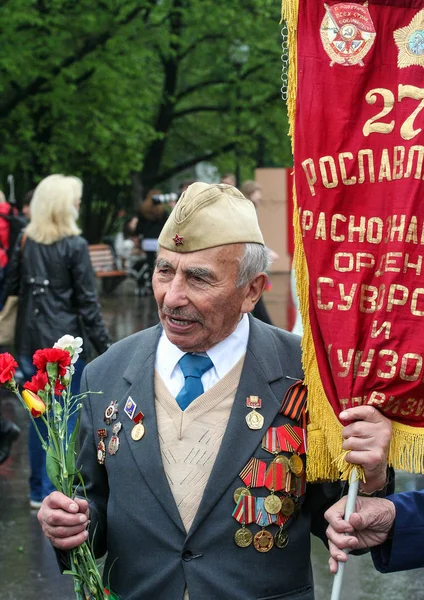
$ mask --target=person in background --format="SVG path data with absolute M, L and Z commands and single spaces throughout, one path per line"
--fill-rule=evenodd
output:
M 95 278 L 90 259 L 86 240 L 81 237 L 77 222 L 83 187 L 81 180 L 75 177 L 54 174 L 43 179 L 36 188 L 31 203 L 31 219 L 17 243 L 12 254 L 9 273 L 3 294 L 3 302 L 10 295 L 18 295 L 18 307 L 15 343 L 17 361 L 26 381 L 36 373 L 31 359 L 37 349 L 50 347 L 64 335 L 68 334 L 75 337 L 87 336 L 97 352 L 101 355 L 109 346 L 111 341 L 103 321 L 97 297 Z M 30 470 L 30 507 L 39 508 L 43 499 L 54 489 L 46 473 L 45 453 L 32 423 L 29 435 Z M 79 393 L 81 375 L 86 362 L 84 353 L 75 365 L 75 373 L 72 379 L 72 394 Z M 42 435 L 48 436 L 45 427 Z M 44 423 L 38 422 L 41 430 Z
M 0 465 L 6 461 L 10 456 L 12 444 L 17 440 L 20 434 L 20 428 L 13 422 L 4 418 L 0 412 Z
M 23 201 L 21 211 L 21 216 L 27 221 L 27 225 L 30 221 L 30 204 L 35 190 L 31 190 L 26 193 L 26 194 Z
M 235 174 L 228 172 L 222 175 L 221 179 L 221 183 L 229 185 L 236 187 L 237 183 Z
M 338 561 L 345 562 L 349 559 L 345 548 L 356 550 L 372 548 L 372 556 L 374 564 L 377 570 L 383 573 L 387 573 L 424 567 L 424 545 L 422 539 L 422 534 L 424 527 L 424 490 L 416 490 L 393 494 L 384 499 L 378 498 L 358 497 L 354 513 L 350 517 L 348 521 L 343 520 L 346 506 L 346 498 L 342 499 L 327 511 L 325 516 L 329 524 L 327 531 L 331 556 L 329 563 L 332 573 L 336 573 L 338 568 Z
M 7 252 L 9 245 L 9 224 L 7 220 L 1 217 L 1 215 L 8 215 L 10 210 L 10 204 L 6 200 L 4 193 L 0 189 L 0 267 L 4 269 L 7 263 Z
M 7 274 L 8 266 L 8 261 L 10 234 L 10 225 L 8 220 L 1 217 L 1 215 L 9 215 L 11 210 L 11 206 L 6 200 L 4 193 L 0 189 L 0 310 L 2 309 L 3 305 L 1 298 Z M 0 465 L 6 461 L 10 455 L 12 445 L 18 438 L 20 434 L 20 428 L 14 423 L 4 418 L 0 412 Z M 7 348 L 0 347 L 0 352 L 6 351 Z
M 128 269 L 132 264 L 132 257 L 135 250 L 140 248 L 141 241 L 140 236 L 136 234 L 137 227 L 139 218 L 136 216 L 131 217 L 127 217 L 124 222 L 121 230 L 115 235 L 114 247 L 116 254 L 118 266 L 119 269 Z
M 138 223 L 135 231 L 137 235 L 142 235 L 142 240 L 141 245 L 142 249 L 146 254 L 149 270 L 151 280 L 153 276 L 155 261 L 158 249 L 158 238 L 163 227 L 170 213 L 175 205 L 175 202 L 156 202 L 153 197 L 161 195 L 161 190 L 157 189 L 151 189 L 148 193 L 138 209 Z
M 251 200 L 257 211 L 258 207 L 262 200 L 262 187 L 256 182 L 252 180 L 247 180 L 241 187 L 241 191 L 244 196 L 250 200 Z M 264 322 L 273 325 L 272 320 L 266 307 L 263 297 L 261 297 L 255 307 L 253 313 L 254 316 Z M 270 256 L 270 261 L 273 262 L 279 258 L 278 254 L 268 248 Z M 265 289 L 270 289 L 270 282 L 268 279 L 267 288 Z
M 89 394 L 82 408 L 79 461 L 88 499 L 71 499 L 56 491 L 45 499 L 37 516 L 45 534 L 59 551 L 68 551 L 90 537 L 97 556 L 107 555 L 103 574 L 113 592 L 123 599 L 194 600 L 280 598 L 310 600 L 314 598 L 310 550 L 310 532 L 325 540 L 324 510 L 342 494 L 343 483 L 306 485 L 305 476 L 305 448 L 296 454 L 283 442 L 284 450 L 274 444 L 277 426 L 284 442 L 299 418 L 290 401 L 283 409 L 282 401 L 294 380 L 302 379 L 300 339 L 290 333 L 265 324 L 249 315 L 266 285 L 268 254 L 252 203 L 232 186 L 197 183 L 183 193 L 160 234 L 153 284 L 161 324 L 121 340 L 86 367 L 81 388 Z M 387 453 L 390 439 L 390 421 L 371 406 L 357 408 L 355 434 L 345 440 L 353 461 L 364 466 L 366 482 L 359 484 L 370 493 L 385 486 Z M 98 441 L 105 428 L 109 439 L 119 422 L 119 451 L 103 450 Z M 92 395 L 88 391 L 104 390 L 102 395 Z M 290 461 L 297 476 L 288 473 Z
M 141 236 L 136 233 L 139 218 L 136 216 L 126 218 L 123 224 L 122 231 L 117 233 L 115 237 L 114 247 L 117 259 L 118 268 L 126 270 L 136 281 L 135 293 L 139 296 L 152 294 L 145 253 L 141 248 Z
M 8 219 L 2 217 L 2 215 L 9 216 L 12 209 L 11 204 L 7 201 L 4 193 L 0 189 L 0 297 L 2 293 L 7 275 L 8 264 L 9 260 L 10 227 L 10 223 Z M 4 304 L 0 302 L 0 311 L 3 305 Z

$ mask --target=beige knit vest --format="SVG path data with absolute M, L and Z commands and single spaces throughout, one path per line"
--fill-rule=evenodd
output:
M 184 525 L 188 532 L 198 508 L 223 438 L 230 414 L 243 367 L 244 355 L 236 365 L 217 383 L 191 403 L 183 412 L 157 372 L 155 370 L 155 396 L 158 431 L 164 469 Z

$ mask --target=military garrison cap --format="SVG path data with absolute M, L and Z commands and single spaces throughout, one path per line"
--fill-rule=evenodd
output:
M 159 237 L 158 242 L 160 246 L 169 250 L 179 252 L 192 252 L 223 245 L 242 243 L 256 243 L 264 245 L 263 237 L 258 223 L 256 211 L 253 203 L 249 200 L 235 187 L 223 184 L 209 184 L 197 182 L 189 186 L 181 196 L 165 224 Z

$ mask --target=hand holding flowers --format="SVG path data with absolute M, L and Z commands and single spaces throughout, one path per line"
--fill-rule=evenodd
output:
M 88 534 L 86 530 L 89 522 L 88 502 L 84 499 L 75 497 L 79 487 L 84 495 L 84 483 L 76 465 L 76 454 L 75 447 L 79 426 L 81 403 L 85 395 L 81 394 L 72 396 L 70 389 L 75 364 L 82 349 L 82 339 L 65 335 L 51 348 L 36 350 L 32 361 L 38 370 L 29 382 L 25 383 L 21 393 L 15 379 L 15 373 L 18 366 L 12 355 L 6 352 L 0 355 L 0 384 L 11 390 L 18 398 L 28 413 L 46 453 L 46 467 L 48 475 L 57 490 L 45 499 L 38 515 L 39 520 L 45 534 L 59 550 L 68 551 L 69 570 L 64 572 L 73 575 L 75 592 L 77 600 L 105 600 L 117 597 L 103 587 L 102 579 L 92 549 L 87 540 Z M 48 439 L 43 438 L 37 426 L 36 419 L 42 419 L 47 427 Z M 72 431 L 68 430 L 68 421 L 74 414 L 78 414 L 76 428 Z M 75 479 L 79 480 L 79 485 L 75 489 Z M 61 522 L 56 518 L 60 511 Z

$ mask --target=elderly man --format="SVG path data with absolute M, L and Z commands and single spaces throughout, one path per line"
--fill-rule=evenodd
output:
M 266 284 L 267 254 L 253 204 L 232 186 L 194 183 L 184 192 L 161 232 L 153 282 L 161 324 L 118 342 L 86 368 L 83 380 L 85 390 L 105 392 L 102 396 L 88 394 L 82 413 L 80 462 L 88 499 L 71 501 L 57 491 L 45 500 L 38 516 L 45 533 L 57 549 L 68 550 L 87 538 L 87 522 L 98 556 L 106 554 L 105 579 L 122 600 L 196 600 L 277 598 L 310 600 L 314 598 L 310 559 L 310 531 L 325 539 L 324 510 L 341 495 L 339 483 L 305 486 L 305 428 L 300 343 L 299 338 L 249 317 Z M 386 480 L 386 456 L 390 432 L 389 422 L 370 406 L 357 415 L 345 443 L 354 460 L 365 466 L 367 493 L 382 488 Z

